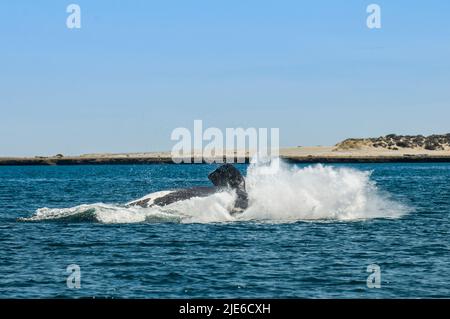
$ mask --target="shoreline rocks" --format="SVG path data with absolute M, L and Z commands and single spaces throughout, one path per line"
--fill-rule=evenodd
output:
M 432 151 L 445 150 L 450 148 L 450 132 L 449 134 L 437 135 L 436 134 L 427 136 L 421 135 L 401 135 L 391 134 L 375 138 L 353 138 L 347 139 L 335 145 L 335 150 L 339 151 L 348 150 L 361 149 L 365 147 L 370 147 L 389 150 L 410 149 L 422 149 Z

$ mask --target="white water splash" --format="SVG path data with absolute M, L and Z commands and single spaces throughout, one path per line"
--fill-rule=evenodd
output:
M 370 177 L 370 172 L 330 166 L 317 165 L 300 168 L 285 164 L 276 158 L 269 163 L 253 163 L 249 166 L 246 179 L 246 185 L 249 198 L 249 208 L 241 214 L 231 215 L 229 212 L 233 206 L 235 195 L 233 191 L 225 191 L 205 197 L 197 197 L 160 207 L 153 206 L 148 208 L 132 207 L 124 205 L 101 204 L 82 205 L 70 208 L 55 209 L 39 208 L 33 216 L 21 220 L 28 221 L 57 220 L 78 221 L 94 221 L 102 223 L 172 222 L 191 223 L 229 222 L 242 221 L 286 222 L 324 220 L 344 221 L 377 218 L 399 218 L 409 210 L 406 206 L 390 198 L 388 194 L 381 193 Z
M 288 165 L 277 159 L 273 161 L 268 165 L 250 165 L 246 180 L 250 203 L 249 208 L 243 213 L 242 218 L 289 221 L 304 220 L 351 220 L 377 218 L 394 218 L 402 216 L 407 210 L 406 206 L 389 198 L 388 194 L 382 194 L 370 177 L 370 172 L 347 168 L 338 168 L 331 166 L 316 165 L 303 168 Z

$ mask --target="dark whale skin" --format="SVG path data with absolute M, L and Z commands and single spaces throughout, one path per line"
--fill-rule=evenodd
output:
M 234 189 L 236 192 L 237 197 L 234 204 L 234 208 L 232 209 L 231 213 L 243 212 L 248 206 L 248 196 L 245 187 L 245 180 L 239 171 L 232 164 L 224 164 L 207 176 L 215 186 L 213 187 L 197 187 L 175 190 L 168 194 L 154 199 L 150 197 L 142 200 L 133 202 L 128 205 L 135 206 L 148 207 L 149 202 L 154 201 L 150 206 L 165 206 L 180 201 L 186 200 L 195 197 L 206 197 L 218 192 Z

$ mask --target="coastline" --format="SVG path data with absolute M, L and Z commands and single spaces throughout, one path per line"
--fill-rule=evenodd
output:
M 365 148 L 349 150 L 338 150 L 334 147 L 326 146 L 317 146 L 313 147 L 297 147 L 280 149 L 280 157 L 286 161 L 292 163 L 386 163 L 395 162 L 416 163 L 439 162 L 450 162 L 450 149 L 435 151 L 413 148 L 409 149 L 391 150 L 382 150 L 371 148 Z M 46 157 L 42 156 L 30 157 L 0 157 L 0 166 L 31 166 L 40 165 L 44 166 L 53 165 L 94 165 L 139 164 L 175 164 L 171 156 L 170 152 L 150 152 L 146 153 L 122 153 L 114 154 L 110 153 L 100 154 L 87 154 L 76 156 L 50 156 Z M 245 156 L 245 162 L 249 162 L 253 154 L 247 152 Z M 201 157 L 194 153 L 192 159 Z

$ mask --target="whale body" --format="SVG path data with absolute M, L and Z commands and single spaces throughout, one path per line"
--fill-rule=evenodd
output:
M 240 171 L 230 164 L 224 164 L 208 175 L 208 178 L 214 186 L 208 187 L 194 187 L 190 188 L 161 191 L 147 195 L 137 200 L 131 202 L 126 205 L 131 206 L 150 207 L 157 206 L 162 207 L 177 202 L 190 199 L 194 197 L 204 197 L 209 196 L 215 193 L 227 190 L 234 190 L 237 196 L 231 213 L 236 213 L 244 211 L 248 206 L 248 196 L 245 187 L 245 180 Z

